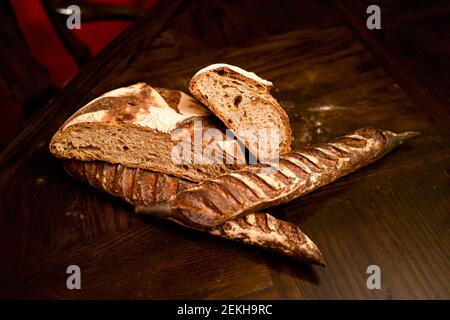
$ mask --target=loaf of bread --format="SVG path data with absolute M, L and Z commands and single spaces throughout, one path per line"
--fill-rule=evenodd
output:
M 248 149 L 256 159 L 261 161 L 268 160 L 280 154 L 289 152 L 291 147 L 291 129 L 288 116 L 285 111 L 277 101 L 270 93 L 272 83 L 261 78 L 255 74 L 234 66 L 223 64 L 213 64 L 197 72 L 190 81 L 189 88 L 194 97 L 207 106 L 223 122 Z
M 111 91 L 95 99 L 79 110 L 66 121 L 53 137 L 50 143 L 50 152 L 57 157 L 89 161 L 103 161 L 120 164 L 133 168 L 141 168 L 174 175 L 194 181 L 201 181 L 240 167 L 245 163 L 245 157 L 237 140 L 226 139 L 224 125 L 195 99 L 179 91 L 157 88 L 155 89 L 144 83 L 139 83 L 131 86 Z M 189 144 L 185 151 L 175 146 L 181 146 L 180 142 Z M 223 159 L 225 154 L 234 158 L 227 164 Z M 187 150 L 176 162 L 174 157 Z M 206 132 L 215 134 L 203 134 Z
M 149 206 L 137 206 L 136 211 L 142 213 L 163 215 L 198 228 L 210 228 L 250 212 L 260 211 L 269 207 L 284 203 L 317 189 L 380 158 L 392 149 L 418 133 L 414 132 L 397 133 L 370 128 L 364 128 L 331 141 L 304 148 L 281 156 L 277 165 L 272 164 L 272 171 L 262 164 L 249 165 L 244 169 L 222 175 L 215 179 L 203 182 L 179 193 L 167 201 L 162 202 Z
M 88 182 L 93 186 L 125 200 L 133 205 L 150 205 L 158 201 L 163 201 L 194 185 L 194 183 L 172 176 L 143 169 L 125 167 L 118 164 L 111 164 L 99 161 L 64 160 L 64 167 L 69 174 L 80 180 Z M 296 259 L 315 264 L 324 265 L 322 254 L 314 243 L 296 226 L 288 222 L 279 220 L 269 214 L 261 213 L 251 213 L 245 216 L 230 220 L 211 229 L 207 230 L 210 234 L 227 239 L 241 242 L 274 251 Z
M 201 69 L 190 81 L 190 90 L 209 110 L 188 95 L 178 91 L 157 88 L 141 83 L 111 91 L 88 103 L 65 122 L 51 140 L 50 149 L 53 155 L 63 158 L 66 171 L 73 176 L 132 204 L 138 213 L 155 215 L 193 229 L 205 231 L 213 235 L 265 248 L 307 262 L 324 265 L 322 255 L 316 245 L 296 226 L 259 211 L 304 195 L 378 159 L 406 140 L 418 134 L 414 132 L 396 133 L 369 128 L 364 128 L 328 142 L 290 152 L 291 130 L 286 112 L 269 93 L 271 83 L 237 67 L 220 64 Z M 179 138 L 188 144 L 187 150 L 192 151 L 190 161 L 176 162 L 173 157 L 178 155 Z M 245 165 L 242 143 L 261 163 Z M 269 162 L 264 162 L 274 155 L 272 142 L 265 139 L 275 132 L 278 136 L 276 158 Z M 240 141 L 226 139 L 225 128 L 229 127 Z M 198 146 L 198 134 L 201 138 Z

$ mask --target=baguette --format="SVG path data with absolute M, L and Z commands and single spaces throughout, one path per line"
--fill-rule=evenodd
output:
M 68 119 L 55 134 L 50 143 L 50 152 L 58 158 L 92 161 L 97 160 L 121 164 L 128 167 L 146 169 L 170 174 L 194 181 L 201 181 L 240 167 L 246 162 L 238 141 L 226 139 L 224 125 L 196 100 L 180 91 L 151 87 L 145 83 L 139 83 L 131 86 L 110 91 L 88 103 Z M 178 163 L 174 160 L 173 153 L 183 140 L 188 142 L 188 157 Z M 234 157 L 233 161 L 226 163 L 222 160 L 224 155 Z M 214 150 L 209 153 L 203 152 L 205 150 Z M 213 133 L 216 135 L 208 135 L 204 132 Z
M 266 208 L 287 202 L 310 192 L 366 165 L 380 158 L 405 140 L 419 134 L 415 132 L 394 133 L 390 131 L 383 131 L 371 128 L 364 128 L 326 143 L 319 144 L 286 154 L 281 156 L 277 165 L 273 165 L 275 172 L 269 173 L 261 169 L 267 169 L 267 165 L 257 164 L 248 166 L 244 169 L 222 175 L 213 180 L 203 182 L 179 193 L 168 200 L 149 206 L 137 206 L 136 211 L 142 213 L 163 215 L 198 228 L 210 228 L 247 213 L 262 210 Z
M 75 178 L 89 183 L 93 186 L 123 199 L 134 206 L 145 205 L 150 205 L 158 201 L 163 201 L 194 185 L 192 182 L 164 174 L 136 168 L 130 168 L 117 164 L 113 164 L 97 161 L 64 160 L 64 167 L 69 174 Z M 215 236 L 248 244 L 267 249 L 303 261 L 324 266 L 324 261 L 321 253 L 317 247 L 298 227 L 291 223 L 279 220 L 268 214 L 262 213 L 252 213 L 245 216 L 233 219 L 206 231 Z M 184 224 L 176 219 L 176 223 Z
M 270 93 L 272 83 L 263 79 L 252 73 L 235 66 L 224 64 L 213 64 L 197 72 L 190 81 L 189 89 L 193 96 L 209 108 L 235 135 L 248 149 L 257 161 L 265 161 L 284 153 L 289 152 L 291 147 L 291 129 L 288 116 L 283 108 Z

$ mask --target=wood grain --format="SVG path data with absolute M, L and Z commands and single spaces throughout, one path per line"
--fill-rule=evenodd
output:
M 322 1 L 306 1 L 296 7 L 296 1 L 287 2 L 287 8 L 277 7 L 273 10 L 298 10 L 277 29 L 275 19 L 266 25 L 246 25 L 251 29 L 239 32 L 240 16 L 253 15 L 254 21 L 270 20 L 266 12 L 259 12 L 250 5 L 230 21 L 222 38 L 186 26 L 186 36 L 179 30 L 188 19 L 192 3 L 183 4 L 177 11 L 177 2 L 166 3 L 143 17 L 89 64 L 30 124 L 0 158 L 0 298 L 125 298 L 149 298 L 331 299 L 449 299 L 450 241 L 449 237 L 450 149 L 445 118 L 438 104 L 432 101 L 424 107 L 422 102 L 435 93 L 436 99 L 447 92 L 438 84 L 443 78 L 439 74 L 429 83 L 420 80 L 420 74 L 433 75 L 434 63 L 416 62 L 422 71 L 407 74 L 415 78 L 413 87 L 393 76 L 395 72 L 412 66 L 399 57 L 407 46 L 391 51 L 388 61 L 374 52 L 369 42 L 361 39 L 356 26 L 346 22 L 349 16 L 326 6 Z M 276 88 L 273 93 L 287 108 L 294 130 L 294 147 L 324 141 L 360 127 L 372 126 L 399 131 L 412 130 L 423 132 L 421 136 L 375 163 L 309 195 L 274 209 L 278 217 L 299 225 L 323 251 L 328 268 L 317 268 L 248 247 L 217 239 L 158 220 L 138 217 L 128 205 L 69 177 L 58 161 L 49 155 L 47 147 L 49 139 L 66 117 L 89 100 L 108 90 L 139 81 L 147 81 L 153 85 L 186 90 L 188 81 L 195 71 L 210 63 L 219 61 L 239 65 L 273 81 Z M 66 290 L 66 269 L 69 264 L 78 264 L 82 271 L 82 290 Z M 366 268 L 373 264 L 379 265 L 382 272 L 382 290 L 368 290 Z M 431 36 L 425 50 L 431 56 L 442 54 L 440 47 Z M 200 25 L 209 26 L 217 17 L 201 16 Z M 236 11 L 233 1 L 230 5 L 220 4 L 223 12 Z M 357 6 L 348 6 L 350 15 L 360 14 Z M 164 25 L 166 29 L 157 39 L 150 40 Z M 380 47 L 391 48 L 394 44 L 390 41 L 379 43 Z M 391 30 L 400 30 L 398 26 L 385 20 Z M 169 24 L 162 22 L 174 14 Z M 308 23 L 298 24 L 303 16 Z M 435 16 L 425 12 L 424 17 Z
M 448 106 L 450 102 L 450 94 L 448 88 L 450 84 L 450 76 L 448 71 L 450 67 L 450 21 L 448 17 L 450 13 L 450 2 L 441 0 L 426 2 L 415 0 L 406 2 L 402 1 L 380 1 L 379 5 L 382 13 L 383 24 L 381 30 L 367 30 L 365 21 L 368 17 L 364 10 L 373 2 L 369 1 L 335 1 L 337 6 L 341 11 L 353 30 L 385 67 L 387 71 L 404 89 L 415 103 L 418 109 L 425 111 L 425 113 L 442 133 L 450 134 L 450 110 Z

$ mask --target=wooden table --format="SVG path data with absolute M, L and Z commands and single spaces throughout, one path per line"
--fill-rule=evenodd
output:
M 213 299 L 217 298 L 262 299 L 450 299 L 449 179 L 450 149 L 449 138 L 450 106 L 448 74 L 443 68 L 449 65 L 449 5 L 437 0 L 425 8 L 418 0 L 406 5 L 400 1 L 381 2 L 383 30 L 369 31 L 365 27 L 367 1 L 337 1 L 333 6 L 327 1 L 239 1 L 230 3 L 162 1 L 115 40 L 73 79 L 29 124 L 0 158 L 0 298 Z M 294 147 L 326 140 L 360 127 L 373 126 L 385 129 L 421 131 L 422 135 L 379 161 L 316 192 L 273 210 L 277 216 L 299 225 L 322 250 L 328 266 L 324 268 L 307 265 L 260 250 L 219 239 L 155 219 L 144 219 L 134 214 L 132 208 L 123 202 L 70 178 L 48 151 L 49 139 L 61 123 L 72 113 L 88 101 L 108 90 L 139 81 L 186 91 L 189 78 L 200 68 L 213 62 L 227 62 L 255 72 L 275 83 L 274 96 L 287 108 L 294 131 Z M 70 265 L 79 265 L 82 273 L 82 290 L 68 290 L 66 268 Z M 381 290 L 369 290 L 366 285 L 368 265 L 378 265 L 381 269 Z

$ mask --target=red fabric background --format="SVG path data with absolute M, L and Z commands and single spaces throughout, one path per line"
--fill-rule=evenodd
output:
M 61 86 L 72 76 L 77 72 L 77 67 L 74 60 L 64 48 L 50 22 L 39 0 L 11 0 L 13 6 L 22 31 L 36 59 L 49 71 L 52 83 L 57 86 Z M 124 29 L 128 26 L 130 22 L 124 21 L 116 21 L 84 23 L 81 16 L 81 30 L 73 30 L 77 37 L 81 40 L 88 46 L 93 55 L 97 54 L 100 50 Z M 91 0 L 90 2 L 111 4 L 129 6 L 137 6 L 136 0 Z M 143 9 L 150 9 L 157 0 L 145 0 L 139 2 L 139 6 Z
M 51 83 L 57 87 L 62 87 L 64 83 L 76 74 L 78 70 L 75 61 L 60 41 L 47 16 L 39 0 L 11 0 L 18 21 L 22 32 L 36 60 L 48 70 Z M 92 55 L 96 54 L 124 29 L 131 23 L 126 21 L 112 21 L 83 23 L 83 17 L 81 17 L 81 30 L 73 30 L 78 38 L 86 44 L 90 50 Z M 11 95 L 4 79 L 0 78 L 0 95 L 2 102 L 0 106 L 0 146 L 5 146 L 18 134 L 23 111 L 22 106 L 17 103 Z M 150 9 L 158 0 L 90 0 L 90 2 L 139 7 L 142 10 Z

